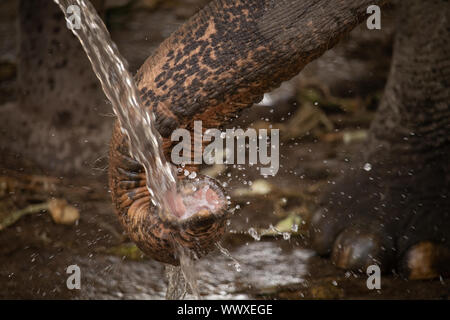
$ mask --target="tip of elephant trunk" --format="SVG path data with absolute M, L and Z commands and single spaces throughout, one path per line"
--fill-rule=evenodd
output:
M 166 206 L 167 210 L 163 213 L 165 218 L 171 221 L 181 224 L 190 223 L 194 221 L 216 219 L 222 218 L 226 214 L 227 202 L 225 192 L 218 182 L 213 179 L 206 176 L 198 176 L 194 179 L 187 178 L 180 181 L 176 190 L 171 190 L 166 193 Z

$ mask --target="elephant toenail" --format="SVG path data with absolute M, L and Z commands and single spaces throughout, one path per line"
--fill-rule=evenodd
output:
M 421 242 L 411 247 L 405 255 L 401 267 L 402 271 L 412 280 L 421 280 L 437 278 L 439 276 L 449 276 L 443 273 L 450 263 L 450 249 L 438 244 L 433 243 L 429 241 Z
M 388 263 L 387 254 L 386 250 L 382 250 L 383 246 L 378 237 L 370 233 L 367 233 L 360 230 L 355 230 L 347 229 L 339 235 L 334 245 L 332 255 L 332 259 L 336 266 L 340 268 L 354 270 L 365 270 L 370 265 L 374 264 L 385 267 Z

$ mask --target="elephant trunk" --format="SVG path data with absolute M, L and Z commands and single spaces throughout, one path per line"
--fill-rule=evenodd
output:
M 260 100 L 264 94 L 300 72 L 305 65 L 321 55 L 336 44 L 342 36 L 354 28 L 365 17 L 367 6 L 375 4 L 384 4 L 384 0 L 342 0 L 338 1 L 318 0 L 215 0 L 194 16 L 161 44 L 154 54 L 147 59 L 135 76 L 143 103 L 155 114 L 156 127 L 162 136 L 165 154 L 169 157 L 172 145 L 171 134 L 176 128 L 184 128 L 192 131 L 196 120 L 201 120 L 204 129 L 221 127 L 227 119 L 235 117 L 238 112 Z M 109 177 L 113 201 L 121 221 L 130 236 L 148 255 L 157 260 L 177 265 L 179 261 L 174 243 L 191 249 L 198 257 L 207 253 L 225 232 L 226 204 L 223 191 L 208 179 L 202 182 L 211 185 L 212 196 L 218 199 L 220 204 L 216 209 L 208 211 L 201 210 L 185 221 L 164 219 L 151 204 L 142 167 L 129 156 L 126 141 L 116 124 L 111 144 Z

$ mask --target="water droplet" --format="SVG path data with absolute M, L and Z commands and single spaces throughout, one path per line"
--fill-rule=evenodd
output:
M 222 247 L 220 243 L 216 243 L 216 246 L 224 256 L 232 260 L 233 261 L 233 265 L 234 267 L 237 272 L 241 272 L 242 270 L 240 263 L 234 258 L 226 248 Z
M 197 177 L 197 173 L 195 172 L 191 172 L 188 177 L 191 179 L 195 179 Z
M 248 229 L 248 234 L 252 237 L 257 241 L 260 241 L 261 237 L 260 236 L 256 230 L 257 229 L 251 228 Z
M 373 166 L 369 163 L 365 163 L 363 168 L 364 168 L 365 171 L 371 171 L 372 167 Z

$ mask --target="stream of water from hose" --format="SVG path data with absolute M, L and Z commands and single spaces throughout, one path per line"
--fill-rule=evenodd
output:
M 126 62 L 119 52 L 103 22 L 90 2 L 85 0 L 54 0 L 62 10 L 71 29 L 81 43 L 92 65 L 93 70 L 100 81 L 105 94 L 110 101 L 114 112 L 119 122 L 122 132 L 128 139 L 130 153 L 133 158 L 143 165 L 146 175 L 147 187 L 154 205 L 164 210 L 172 210 L 166 199 L 175 194 L 177 189 L 176 176 L 171 165 L 164 157 L 160 142 L 161 138 L 154 125 L 154 115 L 143 107 L 134 80 L 128 71 Z M 189 292 L 196 298 L 200 298 L 197 283 L 197 276 L 193 260 L 181 247 L 179 251 L 180 261 L 180 267 L 166 266 L 168 282 L 167 299 L 181 299 Z M 80 14 L 74 18 L 78 9 Z

